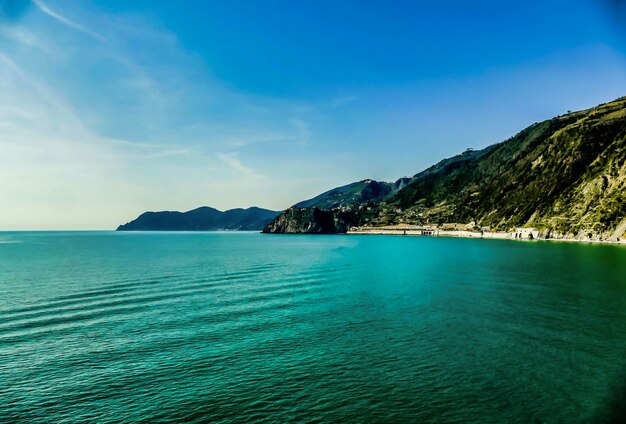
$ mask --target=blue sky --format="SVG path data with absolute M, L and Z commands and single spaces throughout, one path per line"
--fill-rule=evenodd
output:
M 390 180 L 413 174 L 468 147 L 479 148 L 506 139 L 533 122 L 626 95 L 626 9 L 620 1 L 497 2 L 493 1 L 251 1 L 3 0 L 0 37 L 0 229 L 72 229 L 113 228 L 146 210 L 188 210 L 204 204 L 223 209 L 255 205 L 279 210 L 332 187 L 367 178 Z

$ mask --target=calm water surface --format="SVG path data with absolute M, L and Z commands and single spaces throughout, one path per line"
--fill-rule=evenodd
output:
M 484 240 L 380 236 L 278 236 L 243 233 L 0 232 L 0 422 L 134 422 L 177 421 L 200 422 L 555 422 L 619 422 L 626 393 L 626 251 L 624 247 Z

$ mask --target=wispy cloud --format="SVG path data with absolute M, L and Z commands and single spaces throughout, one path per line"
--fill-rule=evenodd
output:
M 51 56 L 56 56 L 57 52 L 55 48 L 48 43 L 44 42 L 40 38 L 35 36 L 32 32 L 17 26 L 8 26 L 0 26 L 0 34 L 11 39 L 16 42 L 39 50 Z
M 297 131 L 297 140 L 303 144 L 307 144 L 312 136 L 312 133 L 307 122 L 303 119 L 299 117 L 292 117 L 289 121 Z
M 33 0 L 34 4 L 43 12 L 54 19 L 63 24 L 67 26 L 104 42 L 107 40 L 103 36 L 96 32 L 65 17 L 49 8 L 49 6 L 41 0 Z
M 246 177 L 257 179 L 266 178 L 266 177 L 250 167 L 243 164 L 238 158 L 238 153 L 232 153 L 228 154 L 219 152 L 215 154 L 217 158 L 228 166 L 233 171 Z
M 6 54 L 0 51 L 0 65 L 4 64 L 0 69 L 3 79 L 0 85 L 3 95 L 10 95 L 12 102 L 2 105 L 6 110 L 10 110 L 19 117 L 30 117 L 32 121 L 25 130 L 32 133 L 47 123 L 52 125 L 47 128 L 48 133 L 52 127 L 70 129 L 73 134 L 84 135 L 86 131 L 82 123 L 69 104 L 50 87 L 39 80 Z M 0 121 L 10 122 L 13 114 L 0 114 Z
M 167 149 L 151 153 L 144 156 L 144 158 L 148 159 L 165 158 L 175 156 L 184 156 L 192 153 L 191 149 L 179 148 L 177 149 Z
M 338 95 L 330 100 L 328 103 L 331 108 L 336 108 L 344 106 L 358 100 L 358 97 L 354 95 Z

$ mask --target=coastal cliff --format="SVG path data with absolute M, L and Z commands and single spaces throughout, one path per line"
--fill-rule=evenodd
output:
M 475 222 L 477 226 L 494 230 L 506 231 L 518 227 L 536 227 L 543 237 L 605 239 L 621 238 L 626 230 L 626 97 L 620 99 L 585 110 L 565 114 L 530 126 L 504 142 L 479 150 L 471 150 L 442 161 L 404 181 L 403 186 L 375 198 L 324 209 L 330 218 L 361 226 L 380 226 L 407 223 L 416 225 Z M 265 232 L 290 232 L 293 228 L 305 233 L 307 228 L 317 228 L 309 221 L 314 215 L 283 212 L 265 228 Z M 343 232 L 343 227 L 339 226 L 336 232 Z
M 352 214 L 343 212 L 339 210 L 324 210 L 314 206 L 306 208 L 291 208 L 286 210 L 268 224 L 263 230 L 264 233 L 293 233 L 328 234 L 345 233 L 351 225 L 356 225 Z

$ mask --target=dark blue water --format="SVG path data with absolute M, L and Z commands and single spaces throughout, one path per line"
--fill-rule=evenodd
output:
M 35 233 L 0 233 L 0 422 L 302 422 L 608 422 L 622 416 L 626 392 L 626 251 L 625 247 L 509 241 L 381 236 L 278 236 L 243 233 L 165 233 L 43 232 Z

